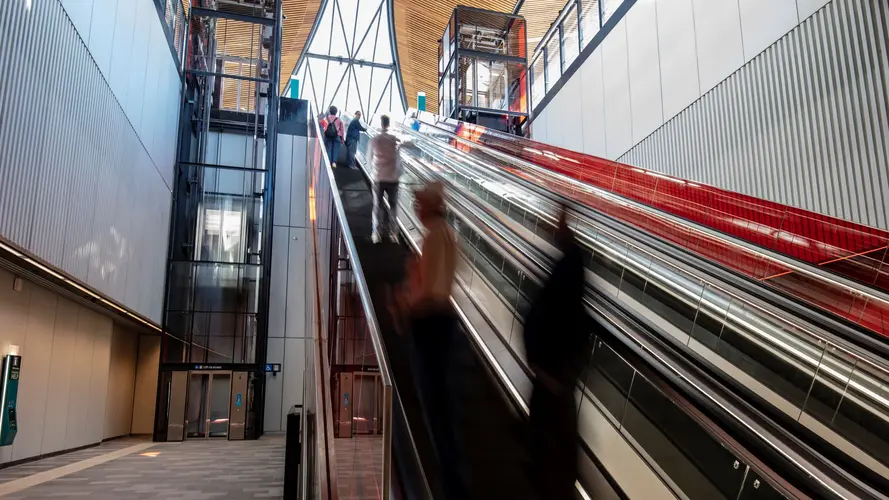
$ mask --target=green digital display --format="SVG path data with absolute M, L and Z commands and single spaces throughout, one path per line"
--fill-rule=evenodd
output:
M 0 380 L 0 402 L 2 410 L 2 420 L 0 420 L 0 446 L 8 446 L 13 444 L 17 431 L 17 426 L 16 405 L 21 366 L 21 357 L 16 355 L 7 355 L 3 358 L 2 377 Z

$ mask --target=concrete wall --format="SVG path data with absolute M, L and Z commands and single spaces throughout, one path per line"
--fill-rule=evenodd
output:
M 308 183 L 306 161 L 307 137 L 279 134 L 276 166 L 274 220 L 269 317 L 269 330 L 267 363 L 282 363 L 282 372 L 276 375 L 266 374 L 266 390 L 264 428 L 266 432 L 282 431 L 286 422 L 285 417 L 292 405 L 303 403 L 303 386 L 306 350 L 311 344 L 311 337 L 306 331 L 306 315 L 310 297 L 306 292 L 306 275 L 307 269 L 306 246 L 310 240 L 307 231 Z
M 889 228 L 889 177 L 884 173 L 889 155 L 889 140 L 884 133 L 889 106 L 886 94 L 889 63 L 884 56 L 889 48 L 889 7 L 883 0 L 638 0 L 531 123 L 533 139 L 786 204 L 882 228 Z
M 7 354 L 10 345 L 18 346 L 22 361 L 18 404 L 19 429 L 14 445 L 0 448 L 0 462 L 19 460 L 97 443 L 107 438 L 130 434 L 129 420 L 133 412 L 134 379 L 137 371 L 136 345 L 137 334 L 114 323 L 111 318 L 30 282 L 24 280 L 22 290 L 17 292 L 12 288 L 15 276 L 0 268 L 0 354 Z
M 160 319 L 179 106 L 180 84 L 177 68 L 153 0 L 42 0 L 38 1 L 0 1 L 0 113 L 4 123 L 0 134 L 0 235 L 72 277 L 159 323 Z

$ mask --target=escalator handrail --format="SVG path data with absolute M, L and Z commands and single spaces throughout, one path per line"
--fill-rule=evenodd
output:
M 761 435 L 758 430 L 754 428 L 752 422 L 742 417 L 715 399 L 698 383 L 692 380 L 680 369 L 668 362 L 662 354 L 655 352 L 650 345 L 640 342 L 624 327 L 616 327 L 624 333 L 617 338 L 624 337 L 632 338 L 635 345 L 647 351 L 648 355 L 658 359 L 660 363 L 652 363 L 656 366 L 667 367 L 671 373 L 665 373 L 662 369 L 658 370 L 661 375 L 674 380 L 682 380 L 684 385 L 693 387 L 700 394 L 709 399 L 711 405 L 719 406 L 722 411 L 741 424 L 750 432 L 756 434 L 761 441 L 767 442 L 767 438 Z M 527 275 L 538 277 L 537 281 L 545 275 L 548 266 L 531 254 L 535 253 L 523 248 L 519 244 L 508 239 L 499 232 L 490 230 L 491 220 L 479 225 L 475 225 L 481 235 L 492 243 L 505 248 L 509 248 L 519 256 L 507 252 L 506 256 L 517 268 L 528 270 L 529 262 L 537 268 L 537 272 L 529 271 Z M 785 459 L 801 470 L 804 475 L 811 476 L 802 464 L 797 463 L 787 452 L 779 447 L 771 446 Z M 601 316 L 605 318 L 612 318 L 608 321 L 614 325 L 614 316 L 604 311 L 601 305 L 588 302 L 589 306 Z M 477 207 L 469 212 L 477 216 L 479 211 L 486 212 L 487 207 Z M 710 432 L 717 440 L 722 441 L 718 434 Z M 741 449 L 733 451 L 739 455 L 745 454 Z M 454 199 L 450 194 L 453 190 L 449 190 L 449 202 Z M 491 214 L 485 213 L 488 218 L 497 218 Z M 818 482 L 826 488 L 831 489 L 829 485 Z
M 321 146 L 321 160 L 328 179 L 334 211 L 341 228 L 342 238 L 353 269 L 354 278 L 374 351 L 379 369 L 383 391 L 391 396 L 394 389 L 392 372 L 388 360 L 388 356 L 372 301 L 370 292 L 358 254 L 357 247 L 354 241 L 343 203 L 339 195 L 339 190 L 326 149 Z M 383 463 L 381 491 L 382 498 L 389 498 L 391 489 L 392 439 L 392 409 L 390 404 L 388 408 L 384 407 L 383 423 Z M 315 140 L 320 141 L 323 136 L 311 105 L 309 111 L 311 124 L 314 128 Z
M 464 219 L 476 231 L 493 246 L 508 249 L 503 255 L 517 268 L 527 272 L 526 276 L 531 277 L 536 283 L 542 284 L 549 267 L 517 244 L 503 236 L 504 233 L 490 230 L 490 225 L 473 223 Z M 769 468 L 755 465 L 760 461 L 755 459 L 735 441 L 726 442 L 727 436 L 717 431 L 712 421 L 701 415 L 691 417 L 700 422 L 704 430 L 715 440 L 730 449 L 737 457 L 745 457 L 746 462 L 765 476 L 771 477 L 773 483 L 779 483 L 777 487 L 789 493 L 797 490 L 792 486 L 782 482 L 781 478 L 764 472 Z M 648 351 L 648 355 L 642 357 L 655 368 L 657 374 L 669 380 L 683 379 L 683 385 L 694 387 L 699 393 L 707 393 L 700 386 L 683 374 L 681 370 L 669 364 L 665 358 L 655 353 L 650 347 L 640 342 L 637 344 Z M 587 306 L 595 312 L 597 316 L 608 322 L 613 328 L 629 337 L 628 329 L 615 322 L 614 316 L 605 312 L 600 305 L 586 300 Z M 456 204 L 463 208 L 459 213 L 464 214 L 468 212 L 477 215 L 476 211 L 466 210 L 464 202 L 455 200 L 451 193 L 456 190 L 450 189 L 446 195 L 449 204 Z M 679 401 L 673 396 L 664 394 L 687 412 L 689 402 L 684 400 Z M 739 422 L 743 420 L 726 407 L 722 406 L 722 411 L 731 415 Z M 664 373 L 662 366 L 667 366 L 673 373 Z M 788 461 L 793 462 L 793 459 L 784 455 Z M 617 339 L 622 336 L 613 332 Z M 477 208 L 481 210 L 486 210 L 485 206 Z
M 686 227 L 691 231 L 699 232 L 769 260 L 800 273 L 831 284 L 867 299 L 889 304 L 889 294 L 811 265 L 739 239 L 666 212 L 661 211 L 644 204 L 583 182 L 561 173 L 550 170 L 523 159 L 514 157 L 483 144 L 462 138 L 442 128 L 424 121 L 424 125 L 431 127 L 437 131 L 465 144 L 491 155 L 519 165 L 525 168 L 556 178 L 562 182 L 598 193 L 602 198 L 619 198 L 620 202 L 639 210 L 665 219 L 672 223 Z M 594 210 L 584 204 L 557 193 L 552 193 L 548 196 L 551 200 L 555 197 L 560 198 L 559 203 L 565 203 L 573 207 L 583 207 L 587 210 Z M 868 332 L 860 331 L 865 328 L 839 316 L 840 321 L 855 329 L 857 335 L 867 335 Z M 889 347 L 878 341 L 879 350 L 889 353 Z M 524 180 L 526 187 L 534 186 L 540 190 L 540 187 Z M 879 335 L 876 331 L 872 335 Z M 803 300 L 795 297 L 794 300 Z M 825 314 L 830 314 L 824 309 Z
M 694 274 L 694 272 L 645 249 L 649 242 L 642 243 L 632 240 L 637 239 L 636 235 L 630 236 L 625 233 L 615 234 L 617 230 L 610 227 L 604 229 L 599 226 L 593 226 L 598 230 L 645 254 L 650 258 L 656 260 L 728 295 L 768 316 L 775 321 L 806 333 L 818 341 L 830 344 L 849 356 L 860 360 L 889 376 L 889 345 L 876 340 L 857 329 L 839 335 L 824 331 L 813 331 L 811 327 L 788 319 L 765 306 L 753 302 L 714 280 Z M 594 210 L 560 194 L 550 192 L 530 182 L 510 176 L 512 181 L 516 181 L 536 195 L 549 200 L 556 204 L 565 204 L 574 211 L 593 217 L 598 224 L 603 224 Z M 683 261 L 684 265 L 695 268 L 700 271 L 699 267 Z M 758 297 L 771 306 L 770 299 Z M 744 292 L 759 295 L 751 290 L 745 288 Z M 510 175 L 499 171 L 500 178 Z M 405 130 L 406 133 L 419 134 L 412 131 Z M 443 133 L 456 137 L 443 129 Z M 470 143 L 475 147 L 483 147 L 474 143 Z M 880 354 L 872 352 L 877 350 Z
M 853 292 L 889 305 L 889 294 L 877 289 L 811 265 L 804 262 L 726 234 L 678 216 L 658 210 L 648 205 L 625 197 L 558 172 L 553 171 L 524 159 L 515 157 L 484 144 L 462 138 L 439 126 L 439 123 L 446 122 L 435 115 L 435 124 L 423 119 L 422 123 L 450 136 L 460 142 L 480 149 L 490 154 L 519 164 L 526 168 L 554 176 L 567 183 L 580 186 L 612 198 L 619 198 L 621 202 L 643 211 L 656 214 L 678 224 L 689 227 L 696 231 L 702 232 L 722 240 L 733 246 L 741 247 L 771 260 L 779 262 L 795 271 L 834 283 Z

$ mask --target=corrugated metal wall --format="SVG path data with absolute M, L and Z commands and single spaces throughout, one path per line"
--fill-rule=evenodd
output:
M 59 0 L 20 1 L 4 0 L 0 2 L 0 234 L 58 268 L 156 321 L 160 321 L 171 194 L 162 172 L 172 168 L 176 121 L 151 111 L 156 118 L 148 128 L 166 131 L 147 140 L 136 131 L 87 45 L 81 37 Z M 176 87 L 165 91 L 169 98 L 167 103 L 151 102 L 151 106 L 165 110 L 178 102 Z M 114 23 L 94 26 L 114 32 Z M 146 21 L 161 24 L 152 11 Z M 154 160 L 145 145 L 156 153 Z M 113 37 L 103 43 L 114 45 Z
M 889 26 L 889 6 L 885 0 L 833 0 L 817 13 L 621 157 L 618 161 L 889 230 Z

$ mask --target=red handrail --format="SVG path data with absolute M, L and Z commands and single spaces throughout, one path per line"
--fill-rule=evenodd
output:
M 452 121 L 434 121 L 423 115 L 423 121 L 457 135 L 464 139 L 530 162 L 536 165 L 681 218 L 813 265 L 881 291 L 889 291 L 889 236 L 887 231 L 694 182 L 489 130 L 480 126 Z M 879 298 L 881 294 L 862 292 L 829 279 L 799 271 L 759 252 L 744 248 L 653 211 L 640 209 L 593 191 L 580 191 L 564 182 L 510 165 L 513 173 L 690 250 L 704 257 L 731 268 L 888 337 L 889 303 Z

